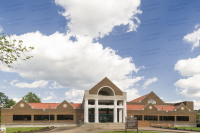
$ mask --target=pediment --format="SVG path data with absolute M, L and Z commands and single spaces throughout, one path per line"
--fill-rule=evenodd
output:
M 146 105 L 143 110 L 147 110 L 152 111 L 150 110 L 156 111 L 159 109 L 157 108 L 151 103 L 147 105 Z
M 183 112 L 187 111 L 190 111 L 189 107 L 188 109 L 182 102 L 182 104 L 178 106 L 175 110 L 178 111 L 185 111 Z
M 155 106 L 156 105 L 163 105 L 164 102 L 152 91 L 151 93 L 150 93 L 140 101 L 141 103 L 141 104 L 145 105 L 149 103 L 147 102 L 151 99 L 154 99 L 156 102 Z
M 89 90 L 89 94 L 93 94 L 97 95 L 98 92 L 101 88 L 106 87 L 111 88 L 114 92 L 115 95 L 123 95 L 123 92 L 113 83 L 106 77 L 102 80 L 92 88 Z
M 12 106 L 11 107 L 11 108 L 16 109 L 23 109 L 21 110 L 27 109 L 31 109 L 33 107 L 28 104 L 28 103 L 21 99 L 19 102 Z
M 59 109 L 65 110 L 68 109 L 66 110 L 76 109 L 74 107 L 65 100 L 56 107 L 54 108 Z

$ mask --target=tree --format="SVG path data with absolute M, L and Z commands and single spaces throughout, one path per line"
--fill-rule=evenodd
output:
M 9 99 L 8 98 L 4 93 L 0 92 L 0 123 L 1 121 L 1 108 L 10 108 L 10 106 L 12 106 L 17 102 L 13 101 L 15 100 Z
M 0 92 L 0 107 L 4 107 L 7 103 L 8 105 L 9 99 L 8 98 L 4 93 Z
M 30 92 L 28 94 L 21 98 L 23 99 L 23 100 L 29 103 L 41 103 L 41 102 L 40 98 L 34 93 Z
M 2 64 L 6 64 L 6 66 L 11 67 L 11 64 L 16 61 L 17 61 L 19 57 L 20 58 L 23 60 L 25 60 L 29 59 L 34 56 L 27 56 L 23 53 L 26 52 L 29 52 L 33 50 L 35 48 L 33 47 L 29 47 L 27 50 L 26 46 L 22 47 L 23 40 L 19 40 L 17 47 L 15 44 L 16 42 L 15 38 L 12 42 L 7 40 L 8 37 L 11 41 L 11 39 L 9 35 L 5 36 L 3 32 L 1 35 L 0 33 L 0 61 L 2 61 Z M 22 53 L 24 54 L 25 58 L 21 58 L 21 52 Z
M 8 102 L 8 104 L 3 107 L 5 108 L 9 108 L 17 103 L 13 100 L 11 98 Z

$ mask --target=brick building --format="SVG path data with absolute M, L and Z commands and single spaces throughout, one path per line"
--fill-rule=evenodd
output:
M 139 122 L 139 126 L 150 126 L 150 124 L 171 124 L 175 126 L 196 126 L 196 112 L 194 111 L 194 107 L 193 102 L 189 101 L 177 103 L 165 103 L 153 92 L 133 100 L 129 102 L 126 101 L 127 97 L 126 92 L 123 92 L 114 84 L 106 77 L 92 88 L 89 90 L 85 90 L 85 92 L 82 103 L 69 103 L 65 100 L 61 103 L 27 103 L 22 100 L 17 103 L 11 108 L 6 108 L 2 109 L 1 114 L 1 124 L 7 126 L 5 125 L 24 124 L 48 124 L 50 119 L 51 123 L 56 124 L 78 124 L 79 122 L 90 123 L 104 123 L 108 122 L 119 123 L 124 123 L 126 116 L 133 116 L 138 118 Z

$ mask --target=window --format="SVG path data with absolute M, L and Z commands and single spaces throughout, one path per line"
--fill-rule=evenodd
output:
M 156 101 L 153 99 L 151 99 L 147 102 L 149 103 L 156 104 Z
M 179 121 L 189 121 L 189 116 L 176 116 L 176 120 Z
M 31 121 L 31 115 L 13 115 L 13 121 Z
M 105 91 L 100 91 L 98 95 L 109 96 L 109 94 Z
M 35 121 L 40 120 L 49 120 L 49 115 L 34 115 L 34 119 Z M 50 120 L 54 120 L 54 115 L 50 115 Z
M 160 117 L 160 121 L 164 120 L 162 121 L 175 121 L 175 116 L 160 116 L 159 119 Z M 163 118 L 164 119 L 162 119 L 162 118 Z
M 57 115 L 57 120 L 73 120 L 73 115 Z
M 144 116 L 144 120 L 150 120 L 157 121 L 158 120 L 158 116 Z
M 134 115 L 134 117 L 137 117 L 137 120 L 142 120 L 142 115 Z

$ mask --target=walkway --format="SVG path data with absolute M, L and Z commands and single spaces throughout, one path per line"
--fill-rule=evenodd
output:
M 97 133 L 111 131 L 124 131 L 124 128 L 120 127 L 91 127 L 93 128 L 89 127 L 57 127 L 57 128 L 50 131 L 44 132 L 42 133 L 48 133 L 46 132 L 55 133 Z M 149 131 L 161 133 L 195 133 L 192 131 L 184 131 L 178 130 L 162 129 L 158 128 L 146 127 L 141 127 L 140 126 L 139 131 Z M 134 130 L 130 130 L 128 131 L 132 131 Z

